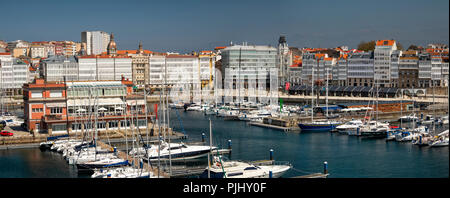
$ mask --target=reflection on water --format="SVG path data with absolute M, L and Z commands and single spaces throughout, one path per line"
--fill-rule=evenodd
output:
M 373 139 L 361 138 L 333 133 L 287 133 L 275 130 L 252 126 L 240 121 L 225 121 L 221 118 L 211 116 L 213 132 L 213 143 L 222 148 L 227 148 L 227 140 L 232 140 L 232 152 L 231 159 L 244 160 L 258 160 L 269 159 L 269 150 L 274 149 L 274 159 L 278 161 L 289 161 L 296 170 L 291 170 L 283 177 L 291 177 L 311 173 L 322 172 L 323 162 L 328 161 L 330 177 L 343 178 L 383 178 L 387 177 L 402 178 L 421 178 L 448 177 L 449 171 L 449 147 L 436 148 L 415 146 L 410 143 L 387 142 L 383 139 Z M 0 178 L 60 178 L 89 177 L 89 175 L 78 175 L 75 167 L 67 164 L 61 154 L 48 151 L 43 153 L 37 149 L 30 149 L 0 150 Z M 205 133 L 209 141 L 209 122 L 206 116 L 199 112 L 186 112 L 179 110 L 180 116 L 183 126 L 189 138 L 187 141 L 201 142 L 201 134 Z M 171 116 L 171 126 L 177 131 L 181 131 L 180 121 L 172 109 Z M 204 161 L 197 164 L 204 165 Z

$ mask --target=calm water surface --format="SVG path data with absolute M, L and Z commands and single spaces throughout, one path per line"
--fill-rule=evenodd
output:
M 275 130 L 251 126 L 239 121 L 225 121 L 214 116 L 206 116 L 199 112 L 186 112 L 179 110 L 180 119 L 172 109 L 171 116 L 171 126 L 177 131 L 181 131 L 181 123 L 189 137 L 189 141 L 201 141 L 201 134 L 205 133 L 209 137 L 209 117 L 212 121 L 213 135 L 213 141 L 215 145 L 226 148 L 228 139 L 232 140 L 232 159 L 247 160 L 261 160 L 269 158 L 269 150 L 273 148 L 275 161 L 288 161 L 293 164 L 295 170 L 291 170 L 283 177 L 290 177 L 323 171 L 323 162 L 328 161 L 330 177 L 337 178 L 432 178 L 449 176 L 449 147 L 436 148 L 415 146 L 410 143 L 387 142 L 383 139 L 367 139 L 332 133 L 287 133 Z M 0 150 L 0 178 L 52 178 L 87 177 L 78 175 L 75 168 L 68 165 L 60 154 L 51 152 L 43 152 L 37 149 L 30 149 Z

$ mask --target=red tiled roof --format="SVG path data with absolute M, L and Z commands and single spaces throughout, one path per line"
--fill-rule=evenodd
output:
M 170 54 L 172 55 L 167 55 L 166 58 L 198 58 L 196 56 L 188 55 L 184 55 Z
M 321 57 L 325 57 L 325 54 L 320 53 L 316 53 L 318 54 L 315 54 L 316 59 L 320 59 Z
M 225 49 L 227 47 L 225 46 L 218 46 L 220 47 L 216 47 L 215 50 Z
M 0 55 L 11 55 L 11 53 L 7 52 L 3 53 L 0 53 Z
M 395 40 L 377 40 L 376 45 L 379 46 L 392 46 L 394 44 Z

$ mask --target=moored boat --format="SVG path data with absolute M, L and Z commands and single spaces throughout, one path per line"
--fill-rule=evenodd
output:
M 343 123 L 336 121 L 313 121 L 315 122 L 305 123 L 299 123 L 298 125 L 300 128 L 302 133 L 303 132 L 328 132 L 334 129 Z

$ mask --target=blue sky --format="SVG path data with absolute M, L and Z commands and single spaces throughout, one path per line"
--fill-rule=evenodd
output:
M 210 49 L 228 44 L 232 41 L 237 44 L 245 41 L 251 44 L 276 46 L 280 34 L 286 35 L 289 46 L 302 47 L 333 47 L 344 45 L 354 48 L 362 41 L 385 39 L 397 39 L 405 48 L 411 44 L 422 45 L 436 42 L 449 44 L 449 0 L 397 0 L 393 1 L 383 0 L 345 0 L 341 1 L 329 0 L 308 1 L 298 0 L 255 0 L 239 1 L 235 0 L 219 1 L 195 0 L 175 1 L 140 1 L 136 0 L 84 1 L 47 0 L 35 1 L 22 0 L 18 1 L 0 0 L 3 19 L 0 27 L 0 40 L 10 41 L 19 39 L 29 41 L 60 40 L 69 40 L 80 41 L 82 31 L 91 30 L 100 30 L 114 33 L 119 49 L 136 49 L 140 40 L 146 49 L 163 52 L 168 51 L 189 52 L 193 50 Z

